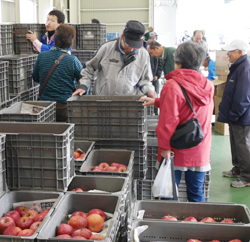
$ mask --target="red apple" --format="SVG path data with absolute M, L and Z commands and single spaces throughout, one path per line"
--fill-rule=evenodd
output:
M 85 153 L 81 153 L 80 157 L 77 159 L 82 160 L 85 156 L 86 154 Z
M 182 221 L 196 222 L 197 222 L 197 219 L 194 217 L 191 216 L 186 218 Z
M 111 165 L 112 167 L 116 167 L 118 169 L 120 165 L 121 164 L 113 162 Z
M 203 219 L 199 222 L 216 222 L 213 218 L 209 217 L 207 217 Z
M 62 234 L 64 235 L 59 235 L 55 237 L 58 238 L 70 239 L 73 238 L 71 236 L 67 234 Z
M 92 232 L 88 229 L 86 228 L 81 229 L 76 230 L 72 233 L 72 237 L 77 236 L 81 236 L 85 238 L 86 239 L 90 239 L 91 235 L 92 237 Z
M 127 168 L 128 167 L 122 166 L 121 165 L 118 169 L 118 172 L 126 172 Z
M 39 214 L 35 217 L 34 222 L 43 221 L 45 217 L 47 214 L 45 213 L 41 213 Z
M 21 231 L 23 230 L 18 227 L 14 226 L 9 226 L 11 227 L 7 227 L 4 231 L 3 235 L 8 235 L 17 236 L 17 234 Z
M 71 217 L 74 216 L 80 216 L 85 218 L 86 220 L 87 218 L 87 217 L 86 213 L 85 213 L 81 211 L 78 211 L 74 212 L 71 216 Z
M 124 167 L 127 169 L 127 166 L 123 164 L 119 164 L 119 167 L 117 168 Z
M 15 210 L 10 210 L 12 211 L 7 212 L 5 216 L 6 217 L 10 217 L 15 221 L 20 218 L 20 214 Z
M 104 171 L 104 169 L 98 166 L 94 167 L 93 166 L 92 171 Z
M 221 242 L 218 240 L 210 240 L 212 241 L 208 241 L 211 242 Z
M 81 236 L 73 236 L 72 239 L 86 240 L 87 239 Z
M 21 218 L 28 210 L 29 212 L 29 208 L 28 208 L 24 206 L 19 206 L 14 209 L 18 212 L 19 212 Z
M 22 216 L 24 217 L 28 217 L 32 219 L 34 222 L 35 218 L 39 215 L 38 214 L 35 210 L 27 210 L 29 211 Z
M 16 226 L 20 227 L 22 230 L 30 228 L 30 227 L 33 223 L 33 219 L 32 219 L 28 217 L 22 217 L 16 221 Z
M 93 234 L 90 238 L 90 240 L 104 240 L 106 237 L 104 235 L 98 234 Z
M 61 235 L 66 234 L 71 235 L 74 231 L 74 229 L 69 224 L 63 223 L 62 224 L 61 223 L 57 229 L 57 235 Z
M 85 192 L 80 188 L 76 188 L 71 191 L 80 192 Z
M 197 239 L 190 239 L 186 242 L 203 242 Z
M 40 221 L 36 221 L 38 222 L 34 222 L 30 227 L 31 230 L 36 231 L 38 227 L 39 227 L 42 222 Z
M 88 216 L 92 214 L 98 214 L 102 217 L 104 221 L 106 220 L 106 216 L 104 212 L 102 210 L 98 209 L 93 209 L 88 212 Z
M 69 225 L 72 226 L 73 229 L 75 230 L 87 227 L 87 221 L 84 217 L 78 216 L 74 216 L 70 217 L 70 218 L 68 222 Z
M 74 151 L 74 159 L 78 159 L 80 157 L 81 153 L 78 151 Z
M 111 167 L 108 167 L 105 171 L 117 172 L 118 170 L 118 168 L 114 166 L 109 166 Z
M 28 237 L 33 235 L 34 233 L 34 231 L 30 229 L 25 229 L 21 231 L 20 231 L 17 236 Z
M 39 214 L 47 214 L 50 210 L 50 208 L 46 209 L 45 209 Z
M 5 229 L 11 226 L 15 226 L 15 221 L 10 217 L 2 217 L 0 220 L 0 234 L 4 234 L 2 233 L 6 230 Z
M 107 168 L 108 166 L 109 168 L 109 164 L 104 162 L 102 163 L 100 163 L 99 166 L 100 167 L 104 169 L 105 171 Z
M 233 240 L 228 241 L 230 242 L 243 242 L 241 240 L 237 239 L 233 239 Z
M 225 219 L 220 222 L 222 223 L 235 223 L 233 220 L 228 218 L 229 219 Z
M 167 220 L 178 221 L 176 217 L 169 215 L 164 216 L 162 218 L 163 220 Z
M 97 232 L 97 233 L 101 231 L 102 231 L 102 230 L 104 226 L 104 221 L 103 217 L 98 214 L 90 214 L 92 215 L 88 215 L 88 220 L 87 218 L 88 225 L 88 229 L 92 232 Z

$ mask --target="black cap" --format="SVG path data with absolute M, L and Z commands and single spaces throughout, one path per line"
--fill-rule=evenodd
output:
M 142 47 L 143 43 L 143 38 L 145 30 L 145 28 L 143 24 L 138 21 L 132 20 L 130 21 L 128 21 L 123 32 L 124 37 L 124 41 L 127 46 L 133 48 L 138 49 Z

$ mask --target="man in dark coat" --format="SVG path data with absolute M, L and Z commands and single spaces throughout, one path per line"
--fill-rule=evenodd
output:
M 246 42 L 241 40 L 234 40 L 222 49 L 228 51 L 227 55 L 231 64 L 230 72 L 228 76 L 222 100 L 219 106 L 219 115 L 217 121 L 227 123 L 229 124 L 230 138 L 233 168 L 229 171 L 224 171 L 222 174 L 227 177 L 238 177 L 237 181 L 232 181 L 231 186 L 237 188 L 250 186 L 250 62 L 247 54 L 248 46 Z

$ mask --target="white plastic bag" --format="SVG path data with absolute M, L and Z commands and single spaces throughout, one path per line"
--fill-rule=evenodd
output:
M 154 197 L 159 197 L 172 198 L 173 196 L 173 186 L 172 182 L 171 165 L 171 160 L 166 160 L 164 159 L 156 176 L 152 189 L 152 193 Z

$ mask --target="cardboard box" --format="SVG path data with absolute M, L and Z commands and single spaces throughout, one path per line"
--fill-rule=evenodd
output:
M 215 123 L 214 130 L 219 133 L 223 135 L 229 135 L 229 127 L 227 123 L 223 123 L 216 121 Z M 217 115 L 216 118 L 217 120 Z
M 229 68 L 231 64 L 228 59 L 227 52 L 228 51 L 217 50 L 216 53 L 216 61 L 215 59 L 216 73 L 218 75 L 227 76 L 229 72 Z
M 214 97 L 214 105 L 215 109 L 220 109 L 219 108 L 219 104 L 221 103 L 222 99 L 221 97 L 215 96 Z M 215 110 L 215 111 L 216 111 L 217 110 Z M 216 113 L 215 112 L 215 114 L 216 114 Z
M 221 97 L 223 96 L 224 91 L 226 83 L 226 81 L 222 80 L 221 80 L 217 79 L 219 80 L 214 80 L 213 83 L 215 86 L 216 87 L 215 90 L 214 96 Z

